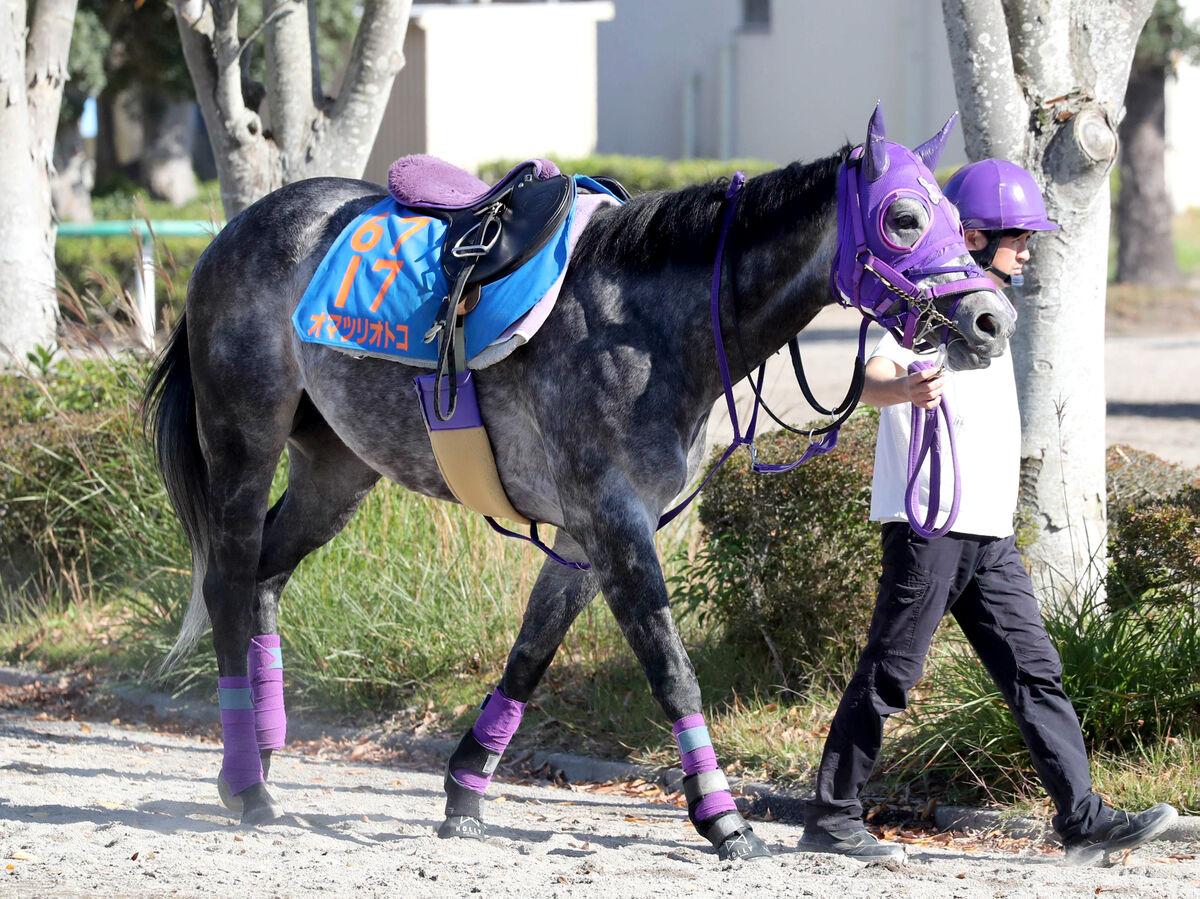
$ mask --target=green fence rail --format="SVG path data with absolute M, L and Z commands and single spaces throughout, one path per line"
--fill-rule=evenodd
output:
M 202 220 L 144 220 L 111 220 L 91 222 L 64 222 L 58 226 L 58 238 L 78 238 L 131 236 L 137 239 L 138 253 L 135 257 L 137 276 L 135 280 L 134 312 L 139 330 L 146 345 L 153 348 L 156 318 L 154 243 L 157 239 L 168 237 L 214 237 L 224 224 Z

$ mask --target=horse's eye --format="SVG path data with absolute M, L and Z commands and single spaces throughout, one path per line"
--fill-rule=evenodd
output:
M 919 227 L 919 223 L 914 215 L 905 213 L 898 216 L 896 224 L 899 229 L 906 230 L 915 229 Z

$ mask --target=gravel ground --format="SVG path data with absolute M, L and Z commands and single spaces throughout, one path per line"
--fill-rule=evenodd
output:
M 272 765 L 273 790 L 289 813 L 281 822 L 254 830 L 243 830 L 217 800 L 213 779 L 221 758 L 216 742 L 113 723 L 55 720 L 43 712 L 0 712 L 0 894 L 12 896 L 390 895 L 695 896 L 742 894 L 835 897 L 869 896 L 1046 897 L 1098 895 L 1164 897 L 1200 895 L 1200 843 L 1155 843 L 1102 868 L 1067 868 L 1056 851 L 1025 841 L 985 841 L 933 836 L 912 841 L 907 865 L 875 865 L 796 852 L 799 827 L 776 822 L 754 823 L 776 857 L 737 865 L 719 862 L 676 806 L 581 786 L 556 787 L 546 783 L 495 783 L 486 810 L 491 836 L 483 843 L 435 838 L 442 805 L 441 774 L 391 765 L 338 761 L 284 751 Z

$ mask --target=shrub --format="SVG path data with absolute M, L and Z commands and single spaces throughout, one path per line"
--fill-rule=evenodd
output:
M 1107 584 L 1110 605 L 1178 603 L 1195 604 L 1200 598 L 1200 488 L 1189 486 L 1171 498 L 1115 510 L 1111 517 L 1112 538 L 1109 544 L 1109 569 Z
M 741 170 L 748 176 L 776 169 L 776 164 L 768 161 L 751 159 L 729 160 L 700 159 L 672 161 L 659 158 L 600 154 L 579 158 L 554 158 L 555 162 L 564 173 L 614 177 L 633 194 L 652 190 L 675 189 L 698 183 L 705 183 Z M 521 160 L 495 160 L 480 166 L 479 177 L 489 181 L 495 181 Z
M 1106 459 L 1107 504 L 1111 512 L 1171 497 L 1191 485 L 1200 485 L 1200 472 L 1165 460 L 1151 453 L 1123 445 L 1115 445 L 1108 448 Z
M 142 436 L 136 410 L 139 389 L 146 370 L 144 361 L 128 357 L 102 361 L 67 361 L 41 377 L 0 377 L 0 553 L 10 561 L 4 579 L 49 598 L 76 599 L 91 595 L 98 584 L 117 580 L 130 583 L 141 581 L 163 566 L 170 567 L 180 555 L 180 537 L 154 467 L 150 447 Z
M 769 658 L 785 685 L 811 682 L 818 672 L 846 675 L 856 661 L 873 609 L 880 563 L 878 526 L 867 521 L 878 413 L 866 408 L 845 423 L 837 449 L 782 477 L 751 473 L 745 454 L 731 460 L 714 478 L 699 502 L 703 544 L 693 562 L 675 581 L 676 596 L 702 615 L 713 615 L 723 626 L 727 638 Z M 802 437 L 775 431 L 758 440 L 760 457 L 781 460 L 799 457 L 807 443 Z

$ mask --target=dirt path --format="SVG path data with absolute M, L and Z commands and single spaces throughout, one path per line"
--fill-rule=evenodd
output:
M 1023 842 L 916 838 L 906 866 L 881 866 L 795 852 L 799 827 L 773 822 L 754 823 L 776 854 L 774 858 L 735 866 L 720 863 L 687 823 L 682 809 L 611 792 L 528 783 L 494 783 L 486 814 L 493 835 L 483 843 L 437 840 L 442 798 L 440 773 L 366 762 L 323 759 L 288 751 L 278 755 L 271 772 L 274 792 L 290 813 L 280 824 L 244 831 L 218 803 L 212 780 L 221 760 L 216 742 L 118 724 L 64 720 L 20 710 L 0 712 L 0 894 L 13 896 L 140 895 L 369 896 L 725 896 L 733 894 L 834 897 L 925 896 L 988 897 L 1095 895 L 1166 897 L 1200 895 L 1200 844 L 1155 844 L 1106 869 L 1067 869 L 1058 854 Z

